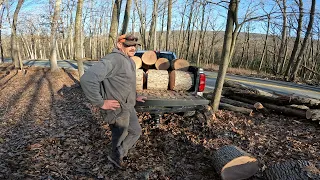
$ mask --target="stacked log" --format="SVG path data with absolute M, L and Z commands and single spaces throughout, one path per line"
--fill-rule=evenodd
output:
M 136 90 L 143 90 L 143 86 L 145 81 L 145 74 L 143 70 L 141 69 L 137 69 L 136 72 Z
M 137 56 L 134 56 L 130 58 L 135 62 L 136 68 L 136 69 L 140 69 L 142 66 L 142 62 L 141 58 Z
M 134 56 L 132 58 L 136 65 L 137 73 L 136 78 L 137 76 L 137 90 L 149 89 L 156 90 L 163 90 L 186 91 L 191 90 L 194 85 L 194 74 L 188 71 L 190 66 L 188 61 L 183 59 L 176 59 L 171 62 L 165 58 L 157 58 L 157 54 L 153 51 L 147 51 L 142 54 L 141 58 Z M 144 81 L 141 83 L 141 79 Z M 140 88 L 142 83 L 142 89 Z
M 171 64 L 172 69 L 177 70 L 184 71 L 188 71 L 190 65 L 188 61 L 184 59 L 176 59 L 172 61 Z
M 168 71 L 164 70 L 149 70 L 147 76 L 147 89 L 154 90 L 167 90 L 168 88 L 169 78 Z
M 170 79 L 169 86 L 170 90 L 177 90 L 175 91 L 184 90 L 189 90 L 193 85 L 194 80 L 194 76 L 193 73 L 189 72 L 174 70 L 170 73 Z

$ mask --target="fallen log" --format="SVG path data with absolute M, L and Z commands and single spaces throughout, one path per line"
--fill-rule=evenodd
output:
M 254 110 L 250 109 L 247 108 L 234 106 L 229 104 L 220 102 L 219 104 L 219 108 L 221 109 L 228 110 L 236 112 L 244 113 L 243 114 L 251 116 L 253 111 Z
M 227 98 L 228 97 L 221 97 L 221 100 L 219 100 L 223 103 L 226 103 L 232 105 L 240 107 L 243 107 L 249 109 L 255 109 L 255 107 L 251 104 L 250 104 L 243 102 Z
M 289 105 L 293 104 L 300 105 L 305 105 L 311 108 L 316 109 L 320 109 L 320 101 L 315 99 L 299 97 L 297 96 L 284 96 L 276 97 L 261 95 L 255 94 L 248 91 L 243 90 L 230 87 L 224 87 L 223 90 L 222 94 L 225 96 L 236 96 L 243 97 L 263 103 L 269 103 L 279 105 Z
M 231 87 L 237 89 L 239 89 L 251 92 L 255 94 L 267 96 L 273 97 L 277 97 L 277 96 L 268 92 L 258 89 L 250 87 L 244 85 L 234 81 L 226 80 L 224 83 L 224 87 Z
M 220 174 L 222 179 L 225 180 L 233 180 L 246 179 L 252 176 L 257 172 L 259 168 L 257 159 L 253 157 L 249 154 L 238 147 L 231 145 L 226 145 L 228 146 L 224 146 L 213 153 L 213 165 L 216 171 Z
M 302 118 L 306 118 L 306 111 L 304 110 L 295 109 L 283 106 L 279 106 L 274 104 L 266 103 L 259 103 L 264 107 L 260 109 L 255 108 L 260 112 L 264 113 L 268 113 L 268 110 L 271 110 L 275 112 L 275 113 L 282 114 L 290 116 L 294 116 Z M 235 96 L 237 95 L 231 95 L 233 96 L 228 96 L 229 98 L 244 102 L 249 103 L 257 103 L 257 101 L 243 98 L 241 97 Z M 265 108 L 267 109 L 264 109 Z
M 316 168 L 315 165 L 310 162 L 303 160 L 292 160 L 288 161 L 274 164 L 270 166 L 264 171 L 265 175 L 268 180 L 286 180 L 293 179 L 297 180 L 316 179 L 320 179 L 320 173 L 319 169 Z
M 311 119 L 313 121 L 320 121 L 320 109 L 308 109 L 306 112 L 306 117 L 307 119 Z M 319 123 L 320 125 L 320 122 Z

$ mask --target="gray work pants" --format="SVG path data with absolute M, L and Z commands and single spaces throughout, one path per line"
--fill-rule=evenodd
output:
M 109 124 L 112 132 L 112 151 L 113 155 L 120 158 L 121 159 L 126 156 L 127 156 L 128 150 L 132 148 L 135 144 L 141 135 L 142 133 L 142 129 L 138 121 L 137 113 L 136 112 L 134 108 L 130 109 L 132 110 L 127 110 L 120 113 L 113 124 Z

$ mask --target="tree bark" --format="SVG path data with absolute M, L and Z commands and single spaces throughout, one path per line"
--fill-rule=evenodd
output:
M 82 22 L 82 16 L 83 0 L 78 0 L 76 15 L 75 20 L 75 51 L 74 49 L 75 55 L 75 60 L 77 61 L 79 77 L 81 77 L 84 73 L 84 69 L 82 51 L 83 46 L 82 48 L 81 38 Z
M 180 71 L 175 70 L 170 72 L 170 77 L 169 86 L 170 90 L 172 90 L 181 91 L 179 90 L 185 91 L 189 90 L 194 84 L 194 74 L 190 72 Z
M 167 70 L 148 70 L 147 77 L 147 89 L 150 90 L 166 90 L 168 89 L 169 79 L 169 75 Z
M 11 30 L 11 53 L 12 61 L 14 62 L 15 68 L 19 68 L 20 67 L 22 71 L 22 63 L 21 59 L 19 59 L 18 45 L 17 36 L 16 30 L 17 28 L 18 15 L 23 3 L 24 3 L 24 0 L 19 0 L 16 7 L 13 17 L 12 25 Z
M 166 49 L 168 52 L 170 47 L 169 40 L 171 33 L 171 27 L 172 11 L 172 0 L 168 0 L 168 11 L 167 22 L 167 26 L 166 41 Z
M 115 0 L 112 13 L 110 29 L 109 33 L 108 44 L 107 53 L 111 53 L 113 48 L 115 47 L 115 43 L 117 42 L 116 38 L 117 38 L 118 27 L 119 21 L 119 16 L 121 8 L 121 0 Z
M 58 20 L 60 16 L 60 10 L 61 0 L 56 0 L 55 5 L 54 12 L 51 29 L 50 46 L 50 63 L 51 71 L 59 71 L 59 68 L 57 62 L 57 48 L 56 44 L 57 38 L 57 34 Z
M 121 32 L 121 36 L 123 34 L 126 34 L 128 26 L 130 15 L 131 10 L 132 0 L 127 0 L 125 12 L 124 17 L 123 24 Z
M 288 161 L 287 161 L 271 165 L 264 171 L 265 175 L 268 180 L 291 179 L 316 179 L 320 179 L 320 175 L 319 171 L 315 165 L 307 161 L 303 160 L 290 160 Z
M 278 0 L 276 1 L 282 13 L 282 17 L 283 21 L 282 26 L 281 40 L 280 47 L 278 54 L 278 58 L 276 68 L 276 72 L 279 73 L 280 69 L 280 65 L 284 57 L 282 55 L 284 51 L 286 38 L 287 38 L 287 17 L 286 10 L 287 12 L 286 0 L 282 0 L 282 6 L 284 7 L 281 7 L 280 3 Z
M 297 76 L 298 68 L 299 70 L 302 59 L 302 56 L 304 52 L 307 42 L 308 39 L 310 35 L 310 33 L 312 29 L 314 19 L 315 9 L 316 0 L 312 0 L 310 15 L 310 17 L 307 29 L 304 40 L 303 41 L 300 51 L 298 55 L 297 60 L 293 68 L 293 71 L 290 78 L 291 81 L 295 81 Z
M 223 48 L 222 53 L 222 57 L 220 63 L 219 70 L 215 86 L 213 99 L 212 100 L 210 104 L 212 106 L 213 110 L 213 111 L 217 111 L 219 106 L 222 90 L 225 77 L 230 58 L 230 54 L 231 46 L 233 41 L 232 37 L 232 33 L 234 28 L 235 18 L 237 13 L 237 9 L 238 1 L 236 0 L 230 0 L 227 19 L 226 28 L 224 38 Z

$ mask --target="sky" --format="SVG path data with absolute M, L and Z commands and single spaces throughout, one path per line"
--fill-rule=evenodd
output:
M 44 21 L 43 17 L 48 16 L 49 12 L 49 0 L 25 0 L 19 15 L 19 19 L 27 19 L 25 18 L 33 19 L 33 21 L 38 22 Z M 250 7 L 249 10 L 252 14 L 252 16 L 258 16 L 265 13 L 264 11 L 268 12 L 272 9 L 274 5 L 273 1 L 269 0 L 241 0 L 239 7 L 239 22 L 242 22 L 243 15 L 248 11 L 248 7 Z M 227 9 L 222 7 L 210 5 L 206 9 L 206 19 L 209 18 L 210 22 L 216 24 L 215 30 L 224 30 L 226 21 Z M 180 28 L 181 16 L 183 12 L 185 17 L 189 15 L 188 8 L 184 11 L 184 7 L 187 1 L 181 0 L 173 0 L 174 2 L 173 6 L 172 23 L 172 28 L 177 30 Z M 265 33 L 265 23 L 261 22 L 252 22 L 250 25 L 250 31 L 256 33 Z M 148 19 L 151 19 L 152 1 L 150 0 L 145 0 L 146 4 L 148 5 L 145 7 L 149 10 L 147 14 Z M 102 6 L 99 2 L 101 3 L 108 4 L 108 1 L 112 4 L 112 0 L 97 0 L 95 5 L 97 9 Z M 303 0 L 305 8 L 309 11 L 311 3 L 311 0 Z M 10 27 L 6 22 L 3 30 L 5 34 L 10 32 Z M 13 13 L 16 6 L 16 0 L 15 1 L 10 8 L 11 18 Z M 319 14 L 320 0 L 316 0 L 317 5 L 316 10 Z M 88 10 L 88 0 L 85 0 L 84 11 Z M 266 5 L 264 7 L 265 10 L 262 9 L 260 5 L 256 5 L 261 2 Z M 158 26 L 158 31 L 161 26 L 160 21 L 160 17 L 159 15 Z M 295 0 L 287 0 L 288 4 L 292 4 Z M 137 21 L 136 19 L 137 29 L 139 24 L 138 17 L 136 14 Z M 122 6 L 122 12 L 124 11 L 125 5 L 124 3 Z M 123 16 L 123 12 L 121 15 L 120 23 L 122 22 Z M 217 0 L 211 0 L 213 3 L 217 3 Z M 63 4 L 67 2 L 67 0 L 62 0 Z M 107 11 L 107 15 L 110 15 L 111 13 Z M 185 20 L 185 24 L 188 22 Z M 125 3 L 126 1 L 122 1 Z M 131 25 L 128 26 L 131 27 Z

